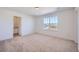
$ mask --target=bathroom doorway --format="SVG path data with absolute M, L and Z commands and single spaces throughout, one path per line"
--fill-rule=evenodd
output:
M 13 26 L 14 24 L 13 31 L 13 36 L 20 36 L 21 34 L 20 35 L 21 23 L 21 17 L 15 16 L 13 18 Z

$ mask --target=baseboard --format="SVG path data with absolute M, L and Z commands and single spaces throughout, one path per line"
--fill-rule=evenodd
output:
M 22 37 L 29 36 L 37 33 L 29 33 L 31 34 L 27 34 L 20 37 Z
M 14 39 L 12 38 L 8 38 L 10 39 L 6 39 L 0 40 L 1 41 L 6 41 Z
M 79 46 L 78 48 L 78 53 L 79 51 Z
M 53 36 L 42 33 L 35 32 L 33 33 L 27 34 L 22 36 L 21 34 L 21 37 L 29 36 L 35 34 L 39 34 L 47 36 L 56 38 L 63 39 L 75 42 L 77 45 L 78 43 L 79 42 L 69 39 L 67 39 L 60 37 Z M 12 38 L 11 37 L 11 39 L 12 39 Z
M 62 39 L 72 41 L 78 44 L 77 42 L 73 40 L 60 37 L 58 37 L 46 34 L 42 33 L 35 32 L 37 33 L 35 34 L 39 34 L 51 37 Z
M 74 40 L 74 41 L 77 45 L 78 43 L 79 42 Z

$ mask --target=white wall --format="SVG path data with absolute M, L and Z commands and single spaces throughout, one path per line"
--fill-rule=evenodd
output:
M 57 13 L 47 14 L 49 15 L 56 16 L 54 15 L 58 16 L 59 20 L 58 29 L 57 31 L 45 30 L 43 28 L 43 16 L 37 17 L 36 20 L 36 32 L 45 34 L 58 37 L 66 39 L 73 40 L 75 41 L 76 36 L 75 38 L 74 34 L 75 32 L 74 27 L 75 29 L 74 24 L 75 24 L 74 21 L 74 10 L 63 10 L 65 11 L 55 12 Z
M 34 21 L 33 17 L 29 16 L 27 16 L 24 18 L 23 16 L 22 20 L 23 18 L 22 23 L 22 36 L 34 33 Z
M 13 11 L 2 8 L 0 8 L 0 40 L 8 39 L 13 38 L 13 16 L 19 16 L 23 19 L 22 20 L 21 26 L 22 24 L 21 29 L 21 35 L 25 35 L 30 34 L 34 32 L 34 20 L 32 16 L 30 16 L 20 13 Z
M 78 46 L 78 52 L 79 50 L 79 8 L 77 6 L 76 10 L 77 14 L 77 34 Z
M 6 12 L 1 9 L 0 10 L 0 40 L 2 40 L 12 38 L 13 28 L 12 30 L 13 26 L 12 23 L 13 25 L 13 23 L 10 16 L 12 15 L 9 16 L 7 12 Z
M 79 8 L 77 8 L 77 13 L 78 11 L 77 18 L 77 33 L 78 45 L 78 52 L 79 50 Z
M 77 28 L 78 24 L 77 26 L 78 22 L 77 24 L 78 20 L 78 11 L 77 13 L 76 9 L 74 9 L 74 38 L 76 43 L 78 43 L 77 35 L 78 31 L 78 26 Z

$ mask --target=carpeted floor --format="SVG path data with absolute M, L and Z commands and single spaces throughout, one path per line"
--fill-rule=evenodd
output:
M 77 46 L 77 44 L 75 42 L 68 40 L 57 38 L 44 35 L 40 34 L 35 34 L 31 35 L 22 37 L 18 36 L 17 36 L 13 39 L 4 41 L 0 41 L 0 51 L 3 52 L 77 52 L 78 51 Z

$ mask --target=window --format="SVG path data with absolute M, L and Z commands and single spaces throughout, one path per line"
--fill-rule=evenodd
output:
M 56 30 L 57 29 L 58 21 L 58 17 L 56 16 L 47 16 L 45 17 L 44 18 L 44 29 L 55 29 Z

